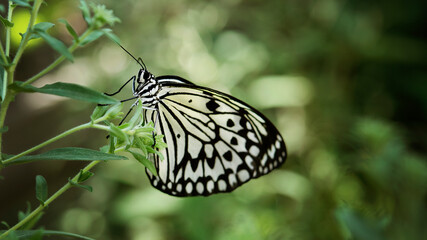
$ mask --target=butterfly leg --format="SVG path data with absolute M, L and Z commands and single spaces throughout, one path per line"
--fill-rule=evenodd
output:
M 110 94 L 108 93 L 103 93 L 108 96 L 113 96 L 119 93 L 128 83 L 132 81 L 135 82 L 136 77 L 135 75 L 132 77 L 127 81 L 115 92 Z

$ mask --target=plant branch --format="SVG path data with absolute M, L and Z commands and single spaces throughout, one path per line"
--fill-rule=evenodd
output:
M 71 183 L 67 182 L 66 184 L 57 191 L 48 199 L 43 203 L 45 204 L 41 204 L 28 215 L 23 219 L 15 225 L 2 234 L 0 235 L 0 239 L 2 239 L 12 232 L 20 228 L 21 227 L 33 218 L 42 212 L 47 206 L 72 187 Z M 93 161 L 86 166 L 82 171 L 83 173 L 88 171 L 95 166 L 100 162 L 102 161 L 99 160 L 97 161 Z M 70 181 L 77 182 L 80 175 L 80 172 L 74 176 Z
M 105 120 L 105 118 L 100 118 L 98 119 L 97 119 L 93 122 L 89 122 L 75 127 L 68 130 L 42 143 L 14 156 L 8 159 L 2 161 L 3 166 L 7 166 L 8 165 L 13 164 L 13 161 L 19 158 L 29 154 L 49 144 L 69 135 L 76 132 L 84 129 L 93 128 L 109 131 L 109 127 L 103 125 L 97 124 L 96 123 L 100 122 Z
M 23 86 L 30 84 L 46 74 L 53 69 L 67 58 L 63 57 L 62 55 L 58 58 L 52 63 L 44 69 L 24 82 L 22 85 Z M 79 37 L 79 41 L 74 41 L 74 42 L 68 49 L 71 54 L 75 49 L 79 47 L 79 42 L 80 42 L 86 38 L 87 36 L 93 32 L 93 28 L 89 28 Z
M 31 14 L 26 33 L 24 34 L 17 51 L 13 60 L 10 67 L 14 72 L 14 70 L 24 51 L 30 38 L 31 33 L 33 29 L 32 29 L 36 20 L 40 7 L 43 1 L 41 0 L 35 0 L 34 3 Z

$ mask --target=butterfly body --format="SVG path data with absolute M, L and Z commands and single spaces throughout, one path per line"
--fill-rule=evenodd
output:
M 165 159 L 161 161 L 158 155 L 154 155 L 154 164 L 158 174 L 156 175 L 145 169 L 152 185 L 163 192 L 176 196 L 193 196 L 202 195 L 207 196 L 215 193 L 230 192 L 239 186 L 254 178 L 260 177 L 281 166 L 285 161 L 287 155 L 284 140 L 272 123 L 261 113 L 240 100 L 229 95 L 209 88 L 198 86 L 178 76 L 164 76 L 156 77 L 143 68 L 133 78 L 133 95 L 142 100 L 145 121 L 154 121 L 157 134 L 164 134 L 164 140 L 168 147 L 160 151 Z

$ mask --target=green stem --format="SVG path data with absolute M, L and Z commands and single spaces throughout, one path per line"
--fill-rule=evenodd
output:
M 13 96 L 12 95 L 8 93 L 6 96 L 6 97 L 2 103 L 0 109 L 0 127 L 1 129 L 4 125 L 5 119 L 9 105 L 12 101 L 13 100 Z M 0 132 L 0 171 L 4 166 L 1 155 L 2 151 L 2 141 L 3 133 Z
M 4 64 L 7 65 L 9 64 L 4 50 L 1 40 L 0 41 L 0 55 Z
M 6 166 L 10 164 L 13 164 L 13 161 L 19 158 L 29 154 L 51 143 L 78 131 L 89 128 L 94 128 L 109 131 L 109 127 L 107 126 L 96 124 L 103 121 L 109 116 L 104 116 L 104 117 L 97 119 L 92 122 L 90 122 L 77 126 L 66 131 L 42 143 L 14 156 L 3 161 L 2 162 L 3 166 Z
M 45 204 L 41 204 L 28 215 L 23 219 L 11 228 L 9 229 L 1 235 L 0 234 L 0 239 L 2 239 L 12 232 L 20 228 L 21 227 L 33 218 L 42 212 L 49 204 L 55 200 L 65 192 L 73 186 L 68 182 L 66 184 L 57 191 L 48 199 L 43 203 Z M 86 166 L 82 171 L 85 172 L 89 171 L 92 168 L 100 162 L 102 162 L 99 160 L 97 161 L 93 161 Z M 76 182 L 77 182 L 80 174 L 80 172 L 74 176 L 71 181 Z
M 61 56 L 40 72 L 30 78 L 23 83 L 22 86 L 24 86 L 30 84 L 46 74 L 57 66 L 63 61 L 66 59 L 64 56 Z M 74 41 L 74 42 L 68 49 L 71 54 L 79 45 L 79 42 L 80 42 L 85 39 L 88 35 L 92 33 L 93 29 L 92 28 L 88 28 L 79 38 L 79 41 Z
M 35 0 L 32 10 L 26 33 L 24 34 L 17 51 L 13 60 L 11 64 L 10 68 L 14 70 L 24 51 L 30 38 L 31 33 L 33 29 L 32 29 L 36 20 L 40 7 L 43 1 L 41 0 Z

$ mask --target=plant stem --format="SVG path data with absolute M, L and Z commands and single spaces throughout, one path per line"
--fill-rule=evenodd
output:
M 0 55 L 2 59 L 2 61 L 6 64 L 4 65 L 8 65 L 8 62 L 5 52 L 3 48 L 3 46 L 1 42 L 1 39 L 0 42 Z
M 87 123 L 80 125 L 66 131 L 42 143 L 27 150 L 8 159 L 3 161 L 3 164 L 6 166 L 12 163 L 13 163 L 14 160 L 24 156 L 37 150 L 51 143 L 71 134 L 80 130 L 86 129 L 91 127 L 93 123 Z
M 24 82 L 22 85 L 23 86 L 30 84 L 41 77 L 46 74 L 53 69 L 63 61 L 66 59 L 64 56 L 61 56 L 44 69 Z M 79 45 L 79 43 L 80 42 L 85 39 L 88 35 L 92 33 L 93 29 L 91 28 L 89 28 L 79 37 L 79 42 L 74 41 L 74 42 L 68 49 L 71 54 Z
M 11 232 L 16 230 L 23 226 L 23 225 L 42 212 L 44 208 L 45 208 L 52 202 L 60 196 L 65 192 L 73 186 L 68 182 L 66 184 L 57 191 L 48 199 L 43 203 L 45 204 L 41 204 L 22 220 L 2 234 L 1 236 L 0 234 L 0 239 L 1 239 L 7 236 Z M 93 161 L 86 166 L 82 171 L 85 172 L 89 171 L 92 168 L 100 162 L 102 162 L 99 160 L 97 161 Z M 77 182 L 78 178 L 80 174 L 80 172 L 74 176 L 70 181 Z
M 14 72 L 14 70 L 24 51 L 30 38 L 31 33 L 38 14 L 39 9 L 43 1 L 41 0 L 35 0 L 32 10 L 31 14 L 26 33 L 24 34 L 17 51 L 13 60 L 10 67 Z
M 14 82 L 14 74 L 17 62 L 22 54 L 25 47 L 27 43 L 29 38 L 29 34 L 25 34 L 21 42 L 17 52 L 11 64 L 5 69 L 3 79 L 3 88 L 5 98 L 1 104 L 0 117 L 0 128 L 3 128 L 8 108 L 11 102 L 13 101 L 15 94 L 6 87 Z M 28 26 L 27 33 L 29 33 L 34 23 L 39 9 L 42 2 L 41 0 L 36 0 L 34 3 L 33 9 L 30 20 Z M 6 26 L 6 40 L 5 53 L 7 57 L 10 53 L 10 28 Z M 14 7 L 12 6 L 13 2 L 9 0 L 8 11 L 8 21 L 12 21 L 12 15 Z M 1 170 L 4 166 L 1 155 L 2 151 L 2 139 L 3 133 L 0 132 L 0 168 Z
M 3 90 L 2 96 L 6 96 L 2 101 L 0 109 L 0 128 L 3 128 L 8 108 L 11 102 L 13 101 L 14 97 L 13 92 L 9 91 L 7 86 L 13 82 L 14 73 L 9 67 L 5 69 L 3 77 L 3 86 L 2 90 Z M 11 28 L 6 26 L 5 47 L 5 57 L 10 55 L 10 44 Z M 14 8 L 13 6 L 13 2 L 9 0 L 8 9 L 7 20 L 11 22 L 12 20 L 12 16 Z M 2 157 L 1 155 L 2 151 L 2 138 L 4 133 L 0 132 L 0 171 L 4 167 L 2 161 Z
M 3 161 L 2 162 L 3 166 L 6 166 L 14 163 L 12 162 L 17 159 L 35 151 L 51 143 L 78 131 L 89 128 L 94 128 L 109 131 L 109 127 L 107 126 L 102 125 L 98 124 L 96 124 L 105 120 L 105 116 L 104 118 L 100 118 L 95 120 L 94 122 L 90 122 L 77 126 L 66 131 L 42 143 L 16 155 Z
M 5 41 L 5 51 L 2 55 L 3 60 L 5 63 L 9 63 L 7 59 L 10 53 L 10 42 L 11 32 L 11 28 L 6 26 Z M 14 8 L 13 3 L 12 1 L 9 1 L 8 6 L 7 20 L 10 22 L 12 21 L 12 16 Z M 5 71 L 4 72 L 3 79 L 4 79 L 3 83 L 3 87 L 2 89 L 3 91 L 2 96 L 6 96 L 6 94 L 8 83 L 8 82 L 4 80 L 9 78 L 7 77 L 8 73 L 9 72 Z

